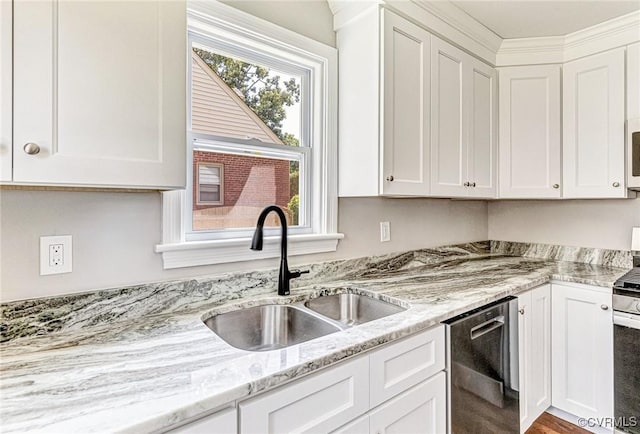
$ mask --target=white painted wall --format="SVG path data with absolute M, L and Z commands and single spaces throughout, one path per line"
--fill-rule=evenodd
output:
M 132 284 L 211 274 L 227 271 L 248 270 L 267 267 L 277 267 L 278 259 L 169 270 L 163 270 L 161 256 L 152 250 L 161 240 L 161 212 L 160 193 L 118 193 L 96 192 L 0 190 L 0 301 L 5 301 L 72 293 Z M 409 249 L 483 240 L 487 238 L 487 206 L 485 202 L 457 201 L 430 199 L 391 199 L 353 198 L 339 200 L 339 230 L 346 234 L 335 253 L 290 258 L 291 265 L 385 253 Z M 47 276 L 39 276 L 39 238 L 43 235 L 73 235 L 73 273 Z M 379 241 L 379 221 L 390 221 L 392 241 L 384 244 Z
M 322 0 L 289 1 L 275 0 L 221 0 L 221 2 L 253 15 L 261 18 L 328 45 L 335 47 L 335 33 L 333 29 L 333 16 L 326 1 Z
M 579 200 L 557 201 L 497 201 L 488 203 L 488 237 L 493 240 L 519 241 L 585 247 L 629 250 L 631 243 L 631 227 L 640 225 L 640 199 L 618 200 Z

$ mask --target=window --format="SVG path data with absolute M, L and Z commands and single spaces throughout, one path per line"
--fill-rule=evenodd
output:
M 262 253 L 250 252 L 247 247 L 260 211 L 267 205 L 275 204 L 283 210 L 289 225 L 290 255 L 335 250 L 340 234 L 336 233 L 337 205 L 336 128 L 337 66 L 336 50 L 217 2 L 196 2 L 188 5 L 189 34 L 188 105 L 188 190 L 184 193 L 168 192 L 163 195 L 163 243 L 155 248 L 163 254 L 165 268 L 226 262 L 277 256 L 280 229 L 277 216 L 271 214 L 265 223 L 265 247 Z
M 206 163 L 198 160 L 197 165 L 197 179 L 196 184 L 197 188 L 196 193 L 197 197 L 196 204 L 200 206 L 205 205 L 224 205 L 223 186 L 223 164 Z M 206 155 L 202 155 L 197 158 L 205 161 Z

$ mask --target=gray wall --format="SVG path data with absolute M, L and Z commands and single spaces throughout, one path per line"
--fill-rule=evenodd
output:
M 585 247 L 629 250 L 631 243 L 631 227 L 640 225 L 640 199 L 626 200 L 579 200 L 557 201 L 502 201 L 488 202 L 488 237 L 493 240 L 523 241 Z
M 154 246 L 161 241 L 161 212 L 160 193 L 124 193 L 0 190 L 0 301 L 4 301 L 71 293 L 104 288 L 185 277 L 198 276 L 227 271 L 243 270 L 277 266 L 277 259 L 211 266 L 163 270 L 161 256 L 154 252 Z M 483 240 L 487 238 L 487 204 L 482 202 L 440 200 L 376 199 L 340 199 L 339 208 L 339 230 L 346 235 L 335 253 L 294 257 L 289 260 L 292 265 L 332 259 L 354 257 L 446 244 Z M 39 237 L 45 235 L 73 235 L 73 273 L 44 276 L 39 276 Z M 379 221 L 390 221 L 392 242 L 379 243 Z

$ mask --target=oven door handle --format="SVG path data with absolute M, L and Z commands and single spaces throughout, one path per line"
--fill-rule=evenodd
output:
M 614 325 L 618 325 L 640 330 L 640 315 L 629 314 L 625 314 L 614 312 L 613 321 Z

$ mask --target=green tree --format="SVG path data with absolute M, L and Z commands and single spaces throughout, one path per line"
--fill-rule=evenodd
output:
M 229 86 L 241 94 L 245 102 L 270 129 L 286 144 L 292 146 L 299 146 L 299 140 L 294 136 L 282 131 L 282 124 L 286 116 L 285 107 L 291 106 L 300 101 L 300 84 L 293 78 L 283 81 L 279 75 L 270 76 L 270 72 L 267 68 L 216 54 L 194 47 L 194 52 Z

